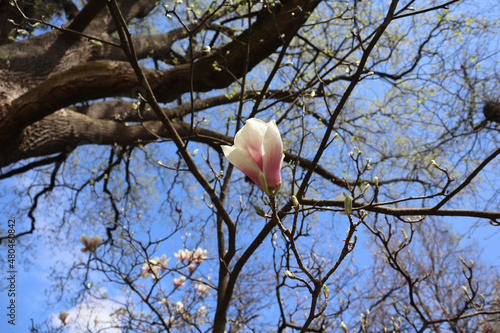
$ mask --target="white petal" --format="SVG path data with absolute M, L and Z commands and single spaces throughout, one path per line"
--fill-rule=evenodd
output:
M 262 155 L 263 157 L 262 145 L 264 136 L 267 130 L 267 124 L 259 119 L 251 118 L 253 119 L 248 119 L 244 127 L 235 135 L 234 142 L 234 147 L 238 148 L 246 152 L 257 164 L 262 169 Z
M 246 152 L 234 147 L 226 146 L 221 146 L 226 157 L 229 161 L 232 164 L 250 178 L 262 189 L 262 183 L 260 177 L 261 170 L 257 164 Z
M 284 157 L 283 152 L 283 146 L 280 133 L 278 128 L 274 120 L 267 124 L 267 129 L 263 142 L 264 148 L 263 171 L 267 182 L 269 187 L 272 188 L 276 187 L 281 180 L 281 172 L 282 162 Z

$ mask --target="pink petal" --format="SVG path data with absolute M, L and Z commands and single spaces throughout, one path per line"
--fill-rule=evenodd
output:
M 255 161 L 244 151 L 240 149 L 234 147 L 226 146 L 221 146 L 222 149 L 226 157 L 229 161 L 232 164 L 255 182 L 260 189 L 263 190 L 261 181 L 260 176 L 261 170 Z
M 263 144 L 264 148 L 263 167 L 264 165 L 263 171 L 269 188 L 275 188 L 281 181 L 281 172 L 282 162 L 284 157 L 283 150 L 283 146 L 280 133 L 278 128 L 274 120 L 267 124 L 267 130 L 264 137 Z
M 263 156 L 262 145 L 265 134 L 267 130 L 267 126 L 266 123 L 259 119 L 252 118 L 247 120 L 246 123 L 240 131 L 235 135 L 234 142 L 234 147 L 243 151 L 247 153 L 255 162 L 258 166 L 261 171 L 263 168 Z

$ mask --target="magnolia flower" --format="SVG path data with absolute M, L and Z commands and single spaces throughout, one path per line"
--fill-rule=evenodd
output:
M 229 161 L 232 164 L 255 182 L 255 183 L 262 191 L 267 192 L 267 189 L 275 189 L 281 184 L 281 175 L 280 173 L 284 156 L 283 153 L 283 146 L 279 130 L 274 120 L 267 123 L 259 119 L 253 118 L 247 120 L 245 126 L 238 131 L 234 138 L 234 146 L 229 146 L 225 145 L 221 146 L 224 154 Z
M 85 247 L 81 249 L 82 252 L 86 252 L 95 253 L 96 248 L 102 243 L 102 238 L 99 236 L 92 237 L 88 237 L 84 234 L 80 236 L 80 240 L 81 242 Z
M 196 268 L 196 265 L 192 264 L 191 264 L 187 266 L 187 268 L 190 274 L 194 272 Z
M 197 313 L 196 320 L 198 324 L 203 324 L 206 320 L 207 308 L 203 305 L 200 304 L 199 308 L 197 311 Z
M 68 312 L 64 310 L 62 311 L 61 311 L 59 315 L 58 316 L 58 317 L 61 321 L 63 325 L 67 325 L 69 321 Z
M 179 250 L 178 252 L 174 254 L 175 257 L 182 262 L 183 261 L 188 258 L 188 253 L 186 253 L 186 250 Z
M 198 294 L 203 295 L 208 295 L 210 290 L 210 287 L 204 284 L 200 283 L 196 285 L 196 289 L 198 293 Z
M 154 280 L 159 278 L 158 272 L 159 274 L 160 268 L 162 273 L 167 269 L 167 264 L 170 259 L 170 258 L 166 259 L 166 255 L 164 253 L 161 257 L 161 258 L 156 257 L 153 259 L 148 260 L 150 261 L 145 261 L 142 266 L 142 271 L 140 275 L 141 278 L 147 278 L 150 274 Z
M 185 249 L 184 250 L 180 250 L 176 253 L 173 255 L 181 261 L 187 260 L 189 262 L 193 261 L 192 260 L 193 252 L 189 250 Z
M 192 258 L 192 262 L 196 264 L 199 264 L 208 258 L 206 256 L 207 250 L 203 250 L 201 248 L 197 248 L 193 253 Z
M 150 275 L 154 278 L 158 277 L 157 276 L 158 268 L 157 270 L 154 266 L 150 266 L 146 260 L 143 264 L 142 269 L 142 271 L 140 275 L 141 278 L 146 279 Z
M 166 259 L 166 255 L 164 254 L 158 259 L 157 264 L 163 273 L 167 268 L 167 264 L 170 260 L 170 258 Z
M 181 287 L 179 286 L 183 286 L 185 285 L 186 277 L 182 276 L 181 276 L 177 278 L 174 278 L 173 284 L 176 286 Z
M 168 303 L 168 300 L 166 298 L 162 298 L 158 303 L 164 306 L 165 307 L 167 307 Z
M 184 308 L 184 306 L 182 302 L 178 301 L 177 303 L 176 301 L 176 311 L 178 312 L 182 312 Z
M 205 316 L 207 311 L 207 308 L 205 306 L 200 304 L 199 309 L 197 311 L 201 316 Z

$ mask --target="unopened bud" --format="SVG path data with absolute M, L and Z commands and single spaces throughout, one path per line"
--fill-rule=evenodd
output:
M 348 194 L 344 192 L 343 191 L 344 199 L 345 197 L 344 204 L 345 213 L 348 215 L 352 214 L 352 197 Z
M 299 202 L 297 198 L 295 198 L 297 197 L 293 195 L 292 198 L 292 200 L 295 210 L 297 210 L 298 212 L 299 208 Z
M 327 298 L 328 300 L 329 292 L 330 294 L 329 289 L 326 285 L 323 285 L 323 292 L 326 300 Z
M 405 229 L 401 229 L 401 231 L 403 235 L 405 240 L 409 238 L 408 237 L 404 230 Z
M 257 205 L 253 205 L 255 211 L 257 215 L 264 217 L 266 216 L 265 212 L 258 206 Z

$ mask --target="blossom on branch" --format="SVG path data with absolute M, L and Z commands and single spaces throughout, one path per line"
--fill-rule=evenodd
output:
M 199 309 L 197 311 L 201 316 L 205 316 L 207 312 L 207 308 L 203 305 L 200 304 Z
M 283 146 L 279 130 L 274 120 L 267 123 L 257 118 L 252 118 L 247 120 L 245 125 L 235 134 L 233 146 L 222 145 L 221 147 L 226 158 L 237 168 L 250 178 L 263 191 L 267 194 L 273 194 L 268 190 L 276 190 L 281 185 L 281 169 L 284 156 L 283 151 Z
M 158 265 L 162 272 L 163 273 L 167 268 L 167 264 L 170 260 L 170 258 L 166 259 L 166 255 L 164 253 L 158 260 Z M 155 259 L 157 259 L 156 257 Z
M 179 250 L 178 252 L 173 255 L 180 261 L 189 260 L 191 260 L 190 259 L 192 255 L 191 251 L 187 250 Z
M 89 237 L 84 234 L 80 236 L 80 240 L 81 242 L 85 247 L 80 250 L 83 252 L 89 252 L 95 254 L 95 251 L 98 246 L 102 243 L 102 239 L 100 236 L 90 237 Z
M 144 262 L 142 266 L 142 271 L 140 275 L 141 278 L 147 278 L 150 274 L 154 280 L 159 278 L 159 273 L 160 269 L 162 274 L 167 268 L 167 264 L 170 259 L 170 258 L 167 259 L 165 254 L 163 254 L 160 258 L 156 257 L 147 261 Z
M 193 253 L 192 258 L 192 262 L 199 265 L 199 264 L 207 259 L 206 255 L 207 251 L 206 249 L 204 250 L 200 249 L 202 248 L 197 248 Z
M 195 286 L 197 287 L 195 287 L 199 295 L 208 295 L 210 290 L 210 288 L 209 286 L 205 284 L 200 283 Z
M 176 286 L 181 287 L 179 286 L 183 286 L 185 285 L 186 277 L 182 276 L 181 276 L 177 278 L 174 278 L 173 284 Z
M 178 301 L 177 303 L 176 301 L 176 311 L 179 312 L 183 312 L 184 308 L 184 306 L 182 302 Z
M 59 313 L 58 317 L 61 321 L 63 325 L 67 325 L 69 321 L 69 319 L 68 312 L 64 310 Z

